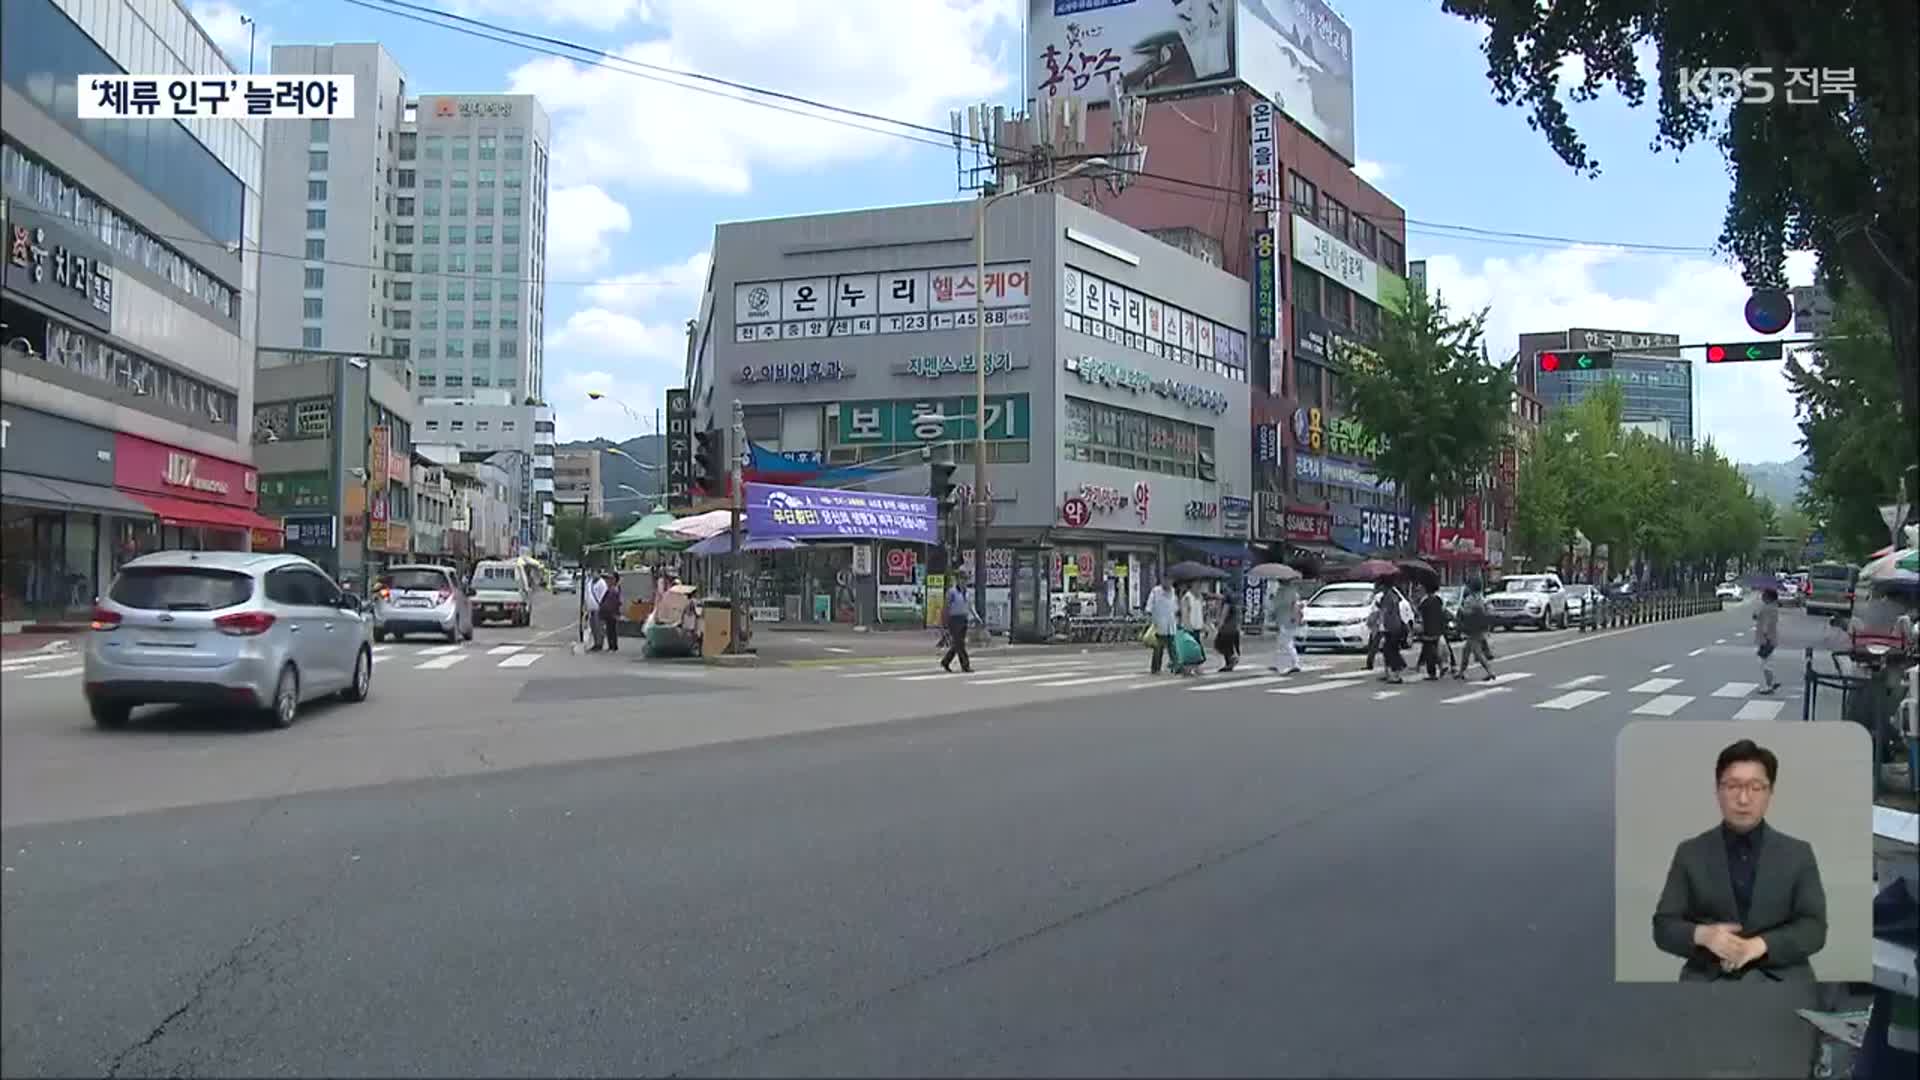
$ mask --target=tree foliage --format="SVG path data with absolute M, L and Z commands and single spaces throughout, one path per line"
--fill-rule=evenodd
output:
M 1811 8 L 1778 0 L 1731 4 L 1670 0 L 1564 0 L 1551 4 L 1495 0 L 1443 0 L 1443 10 L 1489 27 L 1484 49 L 1496 101 L 1530 109 L 1529 121 L 1568 165 L 1592 176 L 1600 171 L 1560 100 L 1562 59 L 1576 55 L 1584 61 L 1584 78 L 1567 93 L 1573 101 L 1592 100 L 1610 82 L 1632 106 L 1643 104 L 1647 90 L 1633 48 L 1646 41 L 1658 48 L 1658 132 L 1651 149 L 1680 151 L 1700 142 L 1714 142 L 1727 160 L 1733 184 L 1719 244 L 1741 261 L 1749 285 L 1783 287 L 1787 250 L 1814 250 L 1836 288 L 1852 281 L 1874 298 L 1887 322 L 1907 423 L 1920 416 L 1920 302 L 1913 277 L 1920 258 L 1920 97 L 1914 93 L 1920 47 L 1920 5 L 1908 0 L 1831 0 Z M 1769 67 L 1776 97 L 1770 104 L 1735 104 L 1682 92 L 1680 69 Z M 1848 72 L 1853 78 L 1852 94 L 1823 93 L 1811 104 L 1796 102 L 1785 86 L 1790 68 Z
M 1371 431 L 1387 436 L 1375 462 L 1380 474 L 1395 481 L 1401 493 L 1418 511 L 1473 492 L 1507 443 L 1507 422 L 1514 388 L 1511 370 L 1488 362 L 1483 344 L 1485 310 L 1465 319 L 1451 319 L 1441 298 L 1412 288 L 1405 307 L 1382 309 L 1379 335 L 1367 346 L 1343 340 L 1337 344 L 1335 361 L 1341 371 L 1340 396 L 1349 414 Z
M 1516 482 L 1512 550 L 1536 564 L 1562 563 L 1580 536 L 1597 552 L 1603 547 L 1615 573 L 1639 559 L 1658 572 L 1675 569 L 1714 570 L 1729 560 L 1755 554 L 1765 533 L 1767 502 L 1751 494 L 1739 471 L 1708 442 L 1695 451 L 1620 428 L 1625 399 L 1617 383 L 1600 386 L 1574 407 L 1556 410 L 1532 438 Z
M 638 516 L 630 513 L 617 516 L 601 516 L 589 517 L 576 512 L 559 512 L 554 517 L 552 547 L 564 561 L 580 559 L 584 547 L 605 542 L 632 523 Z
M 1825 528 L 1830 552 L 1856 561 L 1887 544 L 1890 535 L 1877 509 L 1898 495 L 1901 471 L 1913 465 L 1917 457 L 1915 432 L 1901 421 L 1896 357 L 1881 318 L 1861 289 L 1843 291 L 1836 304 L 1834 321 L 1811 366 L 1795 358 L 1786 367 L 1795 399 L 1802 445 L 1809 455 L 1809 476 L 1801 497 L 1802 508 Z

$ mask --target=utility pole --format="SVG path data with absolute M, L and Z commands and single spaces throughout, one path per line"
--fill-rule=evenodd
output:
M 732 402 L 729 450 L 730 524 L 730 546 L 728 594 L 730 599 L 730 627 L 728 651 L 735 654 L 744 651 L 741 636 L 744 624 L 741 585 L 745 575 L 742 566 L 742 517 L 744 505 L 743 463 L 747 450 L 744 426 L 744 408 L 742 402 L 736 399 Z

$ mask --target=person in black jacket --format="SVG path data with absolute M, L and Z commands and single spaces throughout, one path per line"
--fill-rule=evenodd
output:
M 1221 619 L 1214 640 L 1216 650 L 1221 654 L 1224 663 L 1219 672 L 1231 672 L 1237 664 L 1240 654 L 1241 627 L 1239 609 L 1234 599 L 1229 596 L 1223 600 Z
M 1421 649 L 1419 660 L 1426 673 L 1424 678 L 1428 681 L 1437 681 L 1441 676 L 1442 659 L 1440 646 L 1446 632 L 1448 618 L 1443 599 L 1437 591 L 1423 587 L 1418 605 L 1418 617 L 1420 625 Z

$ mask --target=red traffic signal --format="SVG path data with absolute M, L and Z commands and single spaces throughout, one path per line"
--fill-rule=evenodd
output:
M 1541 352 L 1539 356 L 1539 370 L 1551 372 L 1559 370 L 1561 366 L 1560 357 L 1554 352 Z
M 1784 345 L 1778 341 L 1725 344 L 1709 344 L 1706 348 L 1706 361 L 1711 364 L 1739 362 L 1780 360 L 1784 358 Z
M 1536 353 L 1538 370 L 1543 372 L 1576 371 L 1611 369 L 1613 365 L 1612 352 L 1608 350 L 1580 350 L 1568 352 L 1543 351 Z

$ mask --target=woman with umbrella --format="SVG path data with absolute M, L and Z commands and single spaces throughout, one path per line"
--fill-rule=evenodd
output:
M 1267 563 L 1254 568 L 1252 575 L 1257 578 L 1277 582 L 1279 586 L 1272 602 L 1276 640 L 1274 660 L 1269 669 L 1281 674 L 1298 674 L 1302 668 L 1296 644 L 1298 631 L 1304 616 L 1304 605 L 1297 586 L 1303 575 L 1296 568 L 1280 563 Z
M 1204 602 L 1200 594 L 1199 581 L 1224 579 L 1230 575 L 1218 569 L 1194 562 L 1181 562 L 1170 567 L 1166 576 L 1175 583 L 1178 597 L 1178 623 L 1173 660 L 1175 673 L 1186 675 L 1195 674 L 1204 663 L 1204 646 L 1206 622 Z M 1180 640 L 1181 636 L 1190 637 L 1190 645 Z

